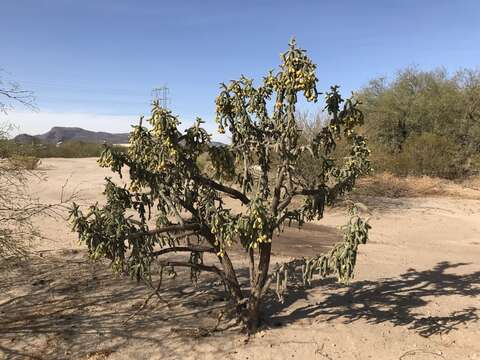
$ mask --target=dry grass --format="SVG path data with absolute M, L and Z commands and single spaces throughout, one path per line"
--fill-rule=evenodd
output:
M 355 190 L 355 194 L 359 195 L 389 197 L 391 198 L 406 197 L 437 196 L 448 196 L 466 198 L 480 198 L 480 176 L 469 178 L 460 182 L 454 182 L 449 180 L 425 176 L 418 177 L 414 176 L 401 177 L 385 172 L 368 177 L 360 179 Z
M 478 175 L 469 178 L 463 181 L 462 184 L 464 186 L 467 188 L 475 190 L 480 191 L 480 175 Z
M 38 157 L 22 155 L 16 155 L 9 158 L 10 161 L 12 166 L 17 169 L 34 170 L 38 168 L 41 163 L 41 161 Z

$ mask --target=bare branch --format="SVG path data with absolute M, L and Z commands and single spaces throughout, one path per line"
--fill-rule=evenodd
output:
M 15 82 L 7 81 L 0 81 L 0 97 L 6 98 L 9 102 L 18 103 L 32 110 L 37 110 L 35 104 L 35 98 L 32 91 L 22 90 L 19 85 Z M 8 109 L 13 108 L 13 106 L 0 100 L 0 112 L 6 113 Z

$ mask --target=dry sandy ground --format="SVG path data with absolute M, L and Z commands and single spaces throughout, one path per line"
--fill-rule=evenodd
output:
M 146 286 L 113 275 L 103 263 L 92 264 L 63 219 L 43 219 L 39 222 L 48 239 L 36 245 L 37 252 L 30 264 L 0 263 L 0 358 L 59 359 L 322 359 L 326 360 L 349 359 L 480 359 L 480 200 L 433 197 L 390 199 L 364 198 L 371 211 L 371 241 L 361 249 L 355 279 L 350 286 L 340 286 L 329 280 L 318 281 L 315 287 L 306 291 L 291 288 L 284 304 L 274 302 L 266 310 L 268 317 L 264 329 L 247 341 L 230 320 L 223 320 L 215 327 L 224 302 L 222 289 L 213 277 L 204 276 L 195 289 L 183 273 L 165 282 L 162 299 L 152 298 L 143 311 L 132 317 L 151 292 Z M 42 166 L 48 181 L 31 184 L 45 202 L 58 199 L 61 187 L 68 177 L 67 190 L 78 189 L 84 204 L 101 199 L 103 177 L 109 173 L 98 168 L 93 159 L 47 159 Z M 305 232 L 289 231 L 274 247 L 274 262 L 284 260 L 289 256 L 325 249 L 338 238 L 336 227 L 346 221 L 342 213 L 334 208 L 319 226 L 311 226 Z M 245 263 L 240 253 L 234 261 L 245 275 Z M 295 246 L 286 246 L 287 239 L 295 239 Z

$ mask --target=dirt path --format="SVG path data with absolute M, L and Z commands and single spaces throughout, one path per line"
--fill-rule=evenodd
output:
M 328 280 L 319 281 L 314 288 L 304 292 L 291 289 L 284 304 L 274 303 L 265 311 L 270 315 L 265 329 L 247 341 L 228 321 L 220 321 L 219 331 L 212 332 L 224 302 L 222 290 L 215 278 L 204 278 L 195 290 L 188 281 L 188 274 L 180 274 L 166 283 L 163 298 L 168 304 L 154 298 L 141 313 L 130 319 L 131 315 L 141 307 L 150 292 L 145 286 L 113 276 L 104 263 L 91 264 L 63 221 L 44 220 L 41 224 L 49 239 L 37 245 L 37 249 L 45 251 L 28 266 L 5 263 L 0 264 L 0 358 L 75 359 L 317 359 L 401 359 L 405 360 L 438 359 L 480 359 L 480 210 L 480 201 L 437 197 L 409 199 L 364 199 L 371 212 L 372 233 L 370 242 L 361 250 L 355 279 L 350 286 L 340 286 Z M 101 198 L 103 178 L 109 172 L 98 169 L 93 159 L 51 159 L 43 161 L 48 181 L 33 185 L 44 201 L 58 199 L 60 186 L 70 177 L 69 186 L 78 188 L 85 203 Z M 309 226 L 303 233 L 292 229 L 284 235 L 295 240 L 293 247 L 280 240 L 274 245 L 274 262 L 303 253 L 325 249 L 339 237 L 336 228 L 346 221 L 340 211 L 333 210 L 318 226 Z M 186 333 L 192 322 L 206 330 L 191 333 L 189 338 Z M 235 259 L 235 266 L 246 268 L 240 253 Z

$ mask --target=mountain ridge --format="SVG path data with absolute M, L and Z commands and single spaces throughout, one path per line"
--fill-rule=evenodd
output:
M 129 133 L 121 133 L 97 132 L 88 130 L 78 127 L 64 127 L 56 126 L 51 128 L 47 133 L 37 135 L 21 134 L 14 137 L 13 140 L 18 143 L 27 144 L 37 143 L 52 144 L 57 144 L 61 142 L 72 141 L 101 144 L 103 143 L 116 144 L 128 144 Z M 224 143 L 212 140 L 211 145 L 216 146 L 227 146 Z
M 60 142 L 71 141 L 76 141 L 88 143 L 100 143 L 123 144 L 128 142 L 129 133 L 119 133 L 99 132 L 87 130 L 77 127 L 64 127 L 56 126 L 51 128 L 47 133 L 37 135 L 21 134 L 14 137 L 13 141 L 20 143 L 31 143 L 36 142 L 52 144 L 56 144 Z

